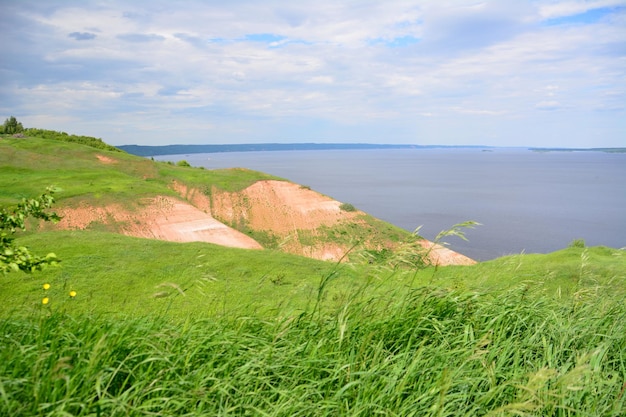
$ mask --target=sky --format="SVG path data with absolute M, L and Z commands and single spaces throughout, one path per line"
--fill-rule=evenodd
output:
M 305 1 L 269 0 L 98 0 L 0 0 L 0 119 L 13 115 L 25 126 L 98 137 L 113 145 L 135 144 L 146 145 L 310 142 L 565 147 L 626 147 L 626 0 L 383 0 L 327 0 Z

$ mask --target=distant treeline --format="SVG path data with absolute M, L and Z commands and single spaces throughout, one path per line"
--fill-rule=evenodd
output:
M 537 152 L 573 152 L 588 151 L 614 153 L 626 153 L 626 148 L 529 148 L 529 150 Z
M 340 143 L 264 143 L 260 144 L 232 144 L 210 145 L 172 145 L 158 146 L 124 145 L 118 147 L 131 154 L 142 156 L 175 155 L 201 153 L 239 152 L 262 151 L 313 150 L 355 150 L 378 149 L 407 149 L 430 148 L 450 148 L 459 146 L 446 146 L 434 145 L 430 146 L 403 144 L 405 145 L 391 144 Z
M 121 150 L 111 145 L 107 144 L 98 138 L 86 136 L 73 135 L 62 132 L 33 128 L 28 128 L 23 131 L 24 136 L 37 137 L 39 138 L 56 140 L 81 144 L 99 149 L 120 152 Z

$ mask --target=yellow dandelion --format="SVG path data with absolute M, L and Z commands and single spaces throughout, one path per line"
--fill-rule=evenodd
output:
M 49 303 L 49 299 L 50 298 L 46 297 L 42 299 L 42 304 L 45 305 Z
M 43 289 L 46 290 L 50 289 L 50 287 L 51 287 L 49 283 L 45 283 L 44 285 L 43 283 Z
M 73 298 L 77 295 L 76 291 L 73 290 L 69 292 L 69 296 Z

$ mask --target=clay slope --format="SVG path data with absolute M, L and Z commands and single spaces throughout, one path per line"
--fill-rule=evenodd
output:
M 56 227 L 67 229 L 94 229 L 103 228 L 131 236 L 181 242 L 201 241 L 231 247 L 251 249 L 263 249 L 262 245 L 247 234 L 260 233 L 272 237 L 276 248 L 282 251 L 322 260 L 338 261 L 344 259 L 354 247 L 352 235 L 373 229 L 365 220 L 364 212 L 340 210 L 341 203 L 297 184 L 284 181 L 267 180 L 257 182 L 242 191 L 228 192 L 213 187 L 210 197 L 179 182 L 172 182 L 170 187 L 182 197 L 160 196 L 143 199 L 130 208 L 115 204 L 97 207 L 79 203 L 72 207 L 59 208 L 58 212 L 65 217 Z M 444 247 L 424 240 L 419 242 L 428 254 L 430 263 L 441 265 L 468 265 L 476 262 Z M 378 250 L 386 249 L 393 250 L 395 244 L 388 235 L 376 236 L 372 236 L 361 240 L 359 249 Z M 102 159 L 101 163 L 113 163 Z
M 421 240 L 419 243 L 428 253 L 429 262 L 433 265 L 438 265 L 442 266 L 449 265 L 471 265 L 476 264 L 476 261 L 468 257 L 443 246 L 426 240 Z
M 67 207 L 57 210 L 64 217 L 56 227 L 67 229 L 85 229 L 100 225 L 111 227 L 123 234 L 131 236 L 158 239 L 179 242 L 201 241 L 231 247 L 251 249 L 262 249 L 261 245 L 248 236 L 221 223 L 208 214 L 188 203 L 172 197 L 163 196 L 141 200 L 137 207 L 131 210 L 118 205 L 109 205 L 102 207 L 96 207 L 80 204 L 76 207 Z
M 366 229 L 371 226 L 364 220 L 365 213 L 358 211 L 349 212 L 340 209 L 341 203 L 297 184 L 281 181 L 268 180 L 258 182 L 240 192 L 230 193 L 213 190 L 211 205 L 212 214 L 225 223 L 270 233 L 277 236 L 281 241 L 280 248 L 285 251 L 318 259 L 339 261 L 350 251 L 353 243 L 350 239 L 350 230 L 354 232 L 359 228 Z M 424 240 L 419 243 L 426 249 L 430 263 L 441 265 L 467 265 L 475 263 L 473 260 L 439 245 Z M 386 236 L 376 238 L 372 237 L 362 242 L 362 249 L 379 250 L 384 248 L 393 249 L 394 243 Z M 346 236 L 343 240 L 329 239 L 329 235 L 337 236 L 345 232 Z
M 323 231 L 353 221 L 360 213 L 341 211 L 339 202 L 301 186 L 289 182 L 268 180 L 270 181 L 259 181 L 242 191 L 230 193 L 214 190 L 212 194 L 212 212 L 215 217 L 226 223 L 249 229 L 265 232 L 278 240 L 280 249 L 287 252 L 322 260 L 341 260 L 350 249 L 350 244 L 330 241 L 324 238 Z

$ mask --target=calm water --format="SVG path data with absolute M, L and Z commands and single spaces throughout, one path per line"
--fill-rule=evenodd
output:
M 453 249 L 479 260 L 486 260 L 512 253 L 544 253 L 564 248 L 574 239 L 584 239 L 588 245 L 603 245 L 620 248 L 626 246 L 626 154 L 613 154 L 598 152 L 537 152 L 513 149 L 498 149 L 487 152 L 477 149 L 416 149 L 412 150 L 366 150 L 251 152 L 160 156 L 156 159 L 176 161 L 185 158 L 191 165 L 209 168 L 244 167 L 265 172 L 308 186 L 317 191 L 354 206 L 377 217 L 410 231 L 423 224 L 420 235 L 432 240 L 440 231 L 466 220 L 477 220 L 482 226 L 466 231 L 469 243 L 454 237 L 447 239 Z

